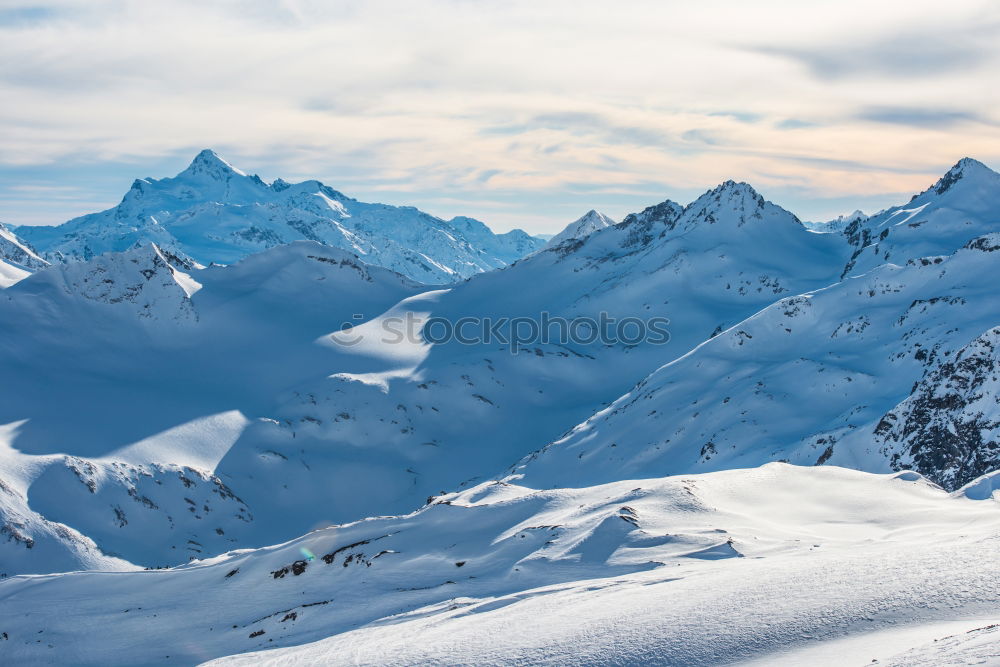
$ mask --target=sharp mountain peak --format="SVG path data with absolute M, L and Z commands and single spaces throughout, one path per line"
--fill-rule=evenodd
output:
M 963 157 L 929 188 L 913 197 L 915 199 L 932 192 L 937 195 L 943 195 L 955 185 L 961 181 L 974 181 L 993 182 L 1000 185 L 1000 175 L 982 162 L 970 157 Z
M 226 180 L 234 176 L 248 177 L 246 173 L 234 166 L 213 150 L 207 148 L 200 151 L 194 158 L 189 165 L 179 176 L 207 176 L 216 180 Z

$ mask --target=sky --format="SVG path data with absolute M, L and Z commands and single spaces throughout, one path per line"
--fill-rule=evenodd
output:
M 62 0 L 40 3 L 0 0 L 0 221 L 15 224 L 53 224 L 118 203 L 134 178 L 174 176 L 203 148 L 212 148 L 235 166 L 268 180 L 317 178 L 359 200 L 414 205 L 441 217 L 469 214 L 502 232 L 518 226 L 532 233 L 554 233 L 593 207 L 616 219 L 669 197 L 684 204 L 725 179 L 749 181 L 766 197 L 808 220 L 826 220 L 859 208 L 870 212 L 905 201 L 966 155 L 1000 168 L 1000 4 L 994 0 L 810 0 L 593 1 L 381 0 L 188 1 Z

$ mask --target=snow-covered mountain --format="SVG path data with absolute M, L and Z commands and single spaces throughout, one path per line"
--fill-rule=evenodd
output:
M 906 461 L 924 474 L 952 488 L 999 465 L 996 441 L 982 430 L 983 441 L 960 444 L 961 438 L 945 429 L 946 445 L 921 437 L 914 445 L 936 455 L 901 457 L 895 453 L 904 443 L 879 445 L 880 433 L 893 437 L 885 422 L 887 413 L 912 411 L 895 407 L 909 395 L 922 396 L 941 383 L 941 376 L 957 377 L 947 364 L 971 354 L 983 374 L 954 382 L 972 382 L 971 395 L 995 405 L 999 397 L 989 379 L 997 366 L 974 345 L 975 353 L 961 350 L 1000 321 L 994 276 L 1000 268 L 1000 253 L 980 248 L 993 246 L 977 240 L 949 256 L 914 261 L 903 267 L 888 265 L 822 290 L 782 299 L 652 374 L 629 393 L 527 462 L 523 470 L 530 485 L 536 475 L 562 483 L 590 483 L 640 474 L 672 474 L 754 465 L 776 459 L 801 464 L 832 463 L 883 472 Z M 947 424 L 961 413 L 967 402 L 951 399 L 934 405 Z M 897 439 L 916 428 L 913 418 L 902 417 Z M 975 422 L 976 408 L 969 406 L 974 430 L 986 425 Z M 965 469 L 959 476 L 949 470 Z
M 10 501 L 0 508 L 0 521 L 25 539 L 0 541 L 0 559 L 13 571 L 40 572 L 92 566 L 91 554 L 73 546 L 78 559 L 72 566 L 64 554 L 79 533 L 97 541 L 104 553 L 119 554 L 144 565 L 163 565 L 185 560 L 192 554 L 220 552 L 242 543 L 253 514 L 214 471 L 251 421 L 270 415 L 274 396 L 334 365 L 349 367 L 349 360 L 328 361 L 339 353 L 314 341 L 352 321 L 355 313 L 382 311 L 423 288 L 396 273 L 362 263 L 356 256 L 313 242 L 299 242 L 262 252 L 232 266 L 194 270 L 197 280 L 173 266 L 155 245 L 41 270 L 7 289 L 0 304 L 4 335 L 0 340 L 1 424 L 7 425 L 0 440 L 0 477 Z
M 995 277 L 1000 269 L 1000 234 L 966 237 L 998 226 L 991 200 L 1000 206 L 1000 178 L 975 161 L 964 160 L 936 185 L 913 200 L 929 216 L 912 227 L 902 219 L 890 230 L 885 221 L 898 219 L 898 207 L 867 222 L 883 239 L 864 247 L 852 262 L 887 253 L 899 264 L 885 264 L 820 290 L 781 299 L 650 375 L 623 397 L 517 467 L 527 483 L 588 484 L 638 475 L 698 472 L 783 460 L 804 465 L 829 463 L 878 472 L 911 467 L 951 489 L 1000 466 L 1000 445 L 995 426 L 1000 398 L 994 379 L 999 369 L 992 348 L 993 331 L 1000 320 Z M 921 256 L 927 249 L 947 254 Z M 857 239 L 857 227 L 846 234 Z M 919 228 L 930 238 L 918 239 Z
M 0 222 L 0 288 L 4 288 L 19 281 L 34 271 L 49 265 L 5 225 Z
M 913 258 L 948 254 L 971 239 L 1000 230 L 1000 175 L 978 161 L 964 157 L 930 188 L 916 195 L 906 204 L 889 208 L 875 215 L 856 219 L 846 226 L 843 232 L 855 250 L 844 270 L 844 275 L 859 275 L 887 262 L 901 264 Z
M 517 229 L 501 234 L 495 234 L 482 222 L 473 218 L 462 216 L 457 216 L 446 222 L 474 247 L 506 264 L 510 264 L 544 246 L 544 240 L 539 237 L 532 236 L 521 230 Z
M 73 263 L 56 270 L 41 273 L 23 288 L 22 294 L 42 295 L 49 290 L 58 290 L 60 294 L 105 304 L 126 304 L 132 306 L 132 312 L 140 320 L 154 320 L 158 322 L 168 319 L 182 321 L 196 319 L 190 297 L 202 286 L 189 275 L 175 268 L 155 244 L 147 244 L 124 252 L 104 254 L 86 263 Z
M 313 240 L 357 254 L 370 264 L 386 267 L 421 282 L 433 284 L 448 283 L 503 266 L 543 246 L 544 242 L 518 230 L 496 236 L 482 223 L 467 217 L 446 221 L 413 208 L 359 202 L 315 180 L 292 184 L 279 179 L 269 184 L 230 165 L 211 150 L 203 150 L 188 167 L 174 178 L 136 180 L 120 204 L 112 209 L 76 218 L 56 227 L 19 227 L 15 230 L 51 262 L 87 260 L 109 251 L 124 251 L 136 245 L 155 243 L 161 250 L 178 258 L 188 268 L 196 264 L 231 264 L 255 252 L 299 240 Z
M 803 224 L 809 229 L 813 231 L 824 232 L 841 232 L 849 225 L 857 221 L 869 218 L 862 210 L 856 210 L 848 215 L 840 215 L 835 219 L 823 222 L 819 222 L 803 221 Z
M 908 463 L 903 443 L 875 441 L 876 427 L 909 396 L 915 383 L 998 322 L 992 303 L 993 240 L 980 236 L 946 257 L 922 258 L 837 282 L 852 251 L 844 235 L 812 233 L 786 210 L 764 200 L 749 185 L 726 182 L 685 207 L 666 201 L 610 226 L 447 289 L 430 291 L 333 248 L 305 242 L 272 249 L 229 267 L 185 268 L 184 258 L 154 246 L 44 270 L 8 290 L 5 318 L 15 330 L 0 359 L 11 382 L 0 403 L 1 423 L 18 424 L 9 445 L 34 472 L 27 504 L 45 520 L 63 523 L 131 562 L 148 566 L 289 539 L 319 524 L 408 511 L 431 496 L 499 473 L 516 460 L 544 447 L 518 472 L 534 485 L 602 483 L 626 477 L 717 469 L 782 459 L 810 464 L 822 461 L 882 472 Z M 426 342 L 419 333 L 427 321 L 459 322 L 470 318 L 597 319 L 602 315 L 669 319 L 669 341 L 542 340 L 508 341 Z M 950 479 L 942 466 L 917 468 L 952 488 L 989 469 L 993 456 L 985 454 Z M 218 496 L 215 504 L 176 494 L 170 481 L 184 478 Z M 387 341 L 388 326 L 410 319 L 415 339 Z M 166 522 L 160 539 L 140 538 L 145 525 Z M 362 343 L 346 346 L 336 333 L 346 325 Z M 70 506 L 58 500 L 73 478 L 77 495 Z M 927 206 L 954 207 L 946 190 Z M 971 306 L 952 313 L 948 307 L 963 301 Z M 819 401 L 805 411 L 801 396 Z M 66 338 L 67 321 L 80 334 Z
M 817 664 L 800 651 L 827 652 L 840 664 L 867 664 L 960 632 L 979 651 L 1000 604 L 1000 572 L 994 567 L 1000 532 L 1000 504 L 977 487 L 950 495 L 912 473 L 878 476 L 837 468 L 804 468 L 773 463 L 762 468 L 658 479 L 622 480 L 602 486 L 545 491 L 511 484 L 487 483 L 441 497 L 408 516 L 376 518 L 319 530 L 279 546 L 234 552 L 171 570 L 76 573 L 0 581 L 0 649 L 10 664 L 47 664 L 52 656 L 70 656 L 76 665 L 194 664 L 241 653 L 217 664 L 663 664 L 712 665 L 761 660 L 769 664 Z M 845 638 L 863 644 L 843 647 Z M 924 657 L 942 654 L 933 646 Z
M 839 237 L 809 233 L 789 212 L 765 201 L 747 185 L 727 182 L 685 208 L 669 203 L 656 207 L 674 216 L 627 221 L 444 290 L 420 293 L 419 286 L 337 250 L 306 242 L 275 248 L 227 267 L 181 269 L 183 261 L 154 245 L 43 270 L 9 290 L 1 315 L 17 325 L 10 344 L 0 350 L 0 365 L 13 383 L 0 391 L 0 424 L 28 420 L 12 436 L 11 447 L 25 455 L 48 457 L 45 475 L 39 466 L 29 490 L 30 504 L 47 519 L 72 526 L 111 552 L 145 566 L 174 563 L 234 546 L 258 546 L 291 538 L 319 524 L 408 511 L 430 496 L 502 469 L 555 438 L 628 390 L 635 382 L 721 328 L 745 318 L 782 295 L 825 285 L 841 268 L 849 249 Z M 669 317 L 669 344 L 641 340 L 523 341 L 517 355 L 502 341 L 441 342 L 382 340 L 393 319 L 458 321 L 472 317 L 540 319 L 543 315 L 562 318 Z M 200 500 L 171 491 L 178 475 L 228 489 L 206 513 Z M 367 336 L 361 345 L 342 345 L 330 339 L 346 323 Z M 162 524 L 156 539 L 142 537 L 145 526 Z M 86 483 L 66 483 L 92 467 Z M 218 453 L 192 460 L 191 450 Z M 75 498 L 70 505 L 57 500 L 68 492 Z
M 614 221 L 606 216 L 592 209 L 575 221 L 566 226 L 563 230 L 549 239 L 546 245 L 547 248 L 554 247 L 566 241 L 584 238 L 596 231 L 614 225 Z
M 663 234 L 642 246 L 630 226 L 612 227 L 532 256 L 503 271 L 481 275 L 451 289 L 415 297 L 359 327 L 369 342 L 350 349 L 355 368 L 328 367 L 325 376 L 296 386 L 268 414 L 276 421 L 254 424 L 224 463 L 247 470 L 260 466 L 258 449 L 281 453 L 267 469 L 294 476 L 296 490 L 307 484 L 311 474 L 295 462 L 297 451 L 305 446 L 310 469 L 322 468 L 334 483 L 317 503 L 331 520 L 339 522 L 356 516 L 404 512 L 431 495 L 503 469 L 519 457 L 547 443 L 624 392 L 654 367 L 675 358 L 717 329 L 752 314 L 781 294 L 824 285 L 840 269 L 848 248 L 839 238 L 808 233 L 790 213 L 764 201 L 747 186 L 728 184 L 706 194 L 685 211 L 669 234 L 666 223 L 643 231 Z M 636 316 L 670 318 L 668 344 L 645 340 L 530 340 L 512 355 L 514 343 L 496 339 L 409 345 L 381 343 L 378 332 L 389 319 L 408 315 L 416 321 L 475 322 L 553 318 L 597 321 L 602 313 L 619 319 Z M 292 530 L 295 515 L 305 529 L 315 517 L 299 510 L 301 497 L 274 489 L 262 491 L 267 482 L 254 484 L 284 530 Z M 764 246 L 784 252 L 763 253 Z

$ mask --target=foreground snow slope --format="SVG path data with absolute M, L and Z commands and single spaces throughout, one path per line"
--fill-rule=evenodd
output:
M 118 206 L 102 212 L 86 215 L 57 226 L 18 227 L 17 232 L 51 261 L 86 260 L 105 252 L 126 250 L 137 244 L 156 243 L 162 250 L 190 262 L 231 264 L 255 252 L 299 240 L 318 241 L 362 256 L 367 263 L 386 267 L 424 283 L 447 283 L 503 266 L 543 246 L 544 242 L 518 230 L 497 236 L 482 223 L 469 217 L 446 221 L 413 208 L 360 202 L 314 180 L 291 184 L 279 179 L 269 184 L 234 167 L 210 150 L 204 150 L 175 178 L 137 180 Z
M 1000 662 L 1000 614 L 945 621 L 929 621 L 903 625 L 894 625 L 809 646 L 798 646 L 743 663 L 749 667 L 798 667 L 802 665 L 873 665 L 895 667 L 963 667 L 967 665 L 984 665 L 994 667 Z
M 442 497 L 413 515 L 372 519 L 317 531 L 281 546 L 234 553 L 171 570 L 19 576 L 0 582 L 0 653 L 12 664 L 60 660 L 93 665 L 188 664 L 258 649 L 280 649 L 239 659 L 250 664 L 508 664 L 515 661 L 558 664 L 716 664 L 754 658 L 907 624 L 996 617 L 1000 582 L 994 559 L 1000 542 L 1000 503 L 948 494 L 912 473 L 879 476 L 831 467 L 805 468 L 773 464 L 759 468 L 671 478 L 622 481 L 590 488 L 537 491 L 517 485 L 490 483 Z

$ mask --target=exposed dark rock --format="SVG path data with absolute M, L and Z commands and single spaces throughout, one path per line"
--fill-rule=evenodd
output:
M 934 358 L 926 354 L 930 368 L 924 378 L 917 383 L 909 397 L 881 419 L 873 434 L 895 469 L 913 469 L 949 490 L 953 490 L 982 475 L 1000 467 L 1000 326 L 990 330 L 961 349 L 951 358 L 934 365 Z

